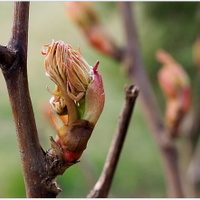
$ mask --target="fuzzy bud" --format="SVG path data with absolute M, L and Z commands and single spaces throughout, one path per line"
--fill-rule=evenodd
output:
M 42 55 L 46 55 L 45 62 L 46 75 L 56 84 L 54 91 L 50 92 L 54 95 L 50 99 L 52 110 L 49 114 L 50 119 L 57 132 L 57 137 L 56 142 L 61 146 L 66 162 L 75 162 L 79 158 L 86 147 L 95 125 L 103 109 L 105 99 L 102 78 L 97 69 L 99 62 L 96 63 L 94 67 L 90 66 L 81 55 L 80 52 L 76 51 L 69 45 L 61 41 L 53 41 L 50 45 L 45 45 L 48 49 L 42 51 Z
M 165 96 L 167 105 L 166 107 L 166 111 L 165 115 L 166 119 L 166 123 L 173 135 L 174 134 L 178 134 L 178 129 L 181 122 L 184 117 L 189 110 L 191 106 L 191 90 L 190 81 L 188 76 L 181 65 L 175 61 L 175 60 L 170 54 L 163 50 L 159 50 L 158 52 L 157 50 L 156 56 L 157 60 L 163 65 L 161 69 L 159 70 L 158 75 L 158 80 L 161 88 Z
M 80 2 L 74 1 L 72 2 L 67 2 L 66 5 L 66 12 L 69 17 L 74 23 L 78 25 L 81 30 L 82 30 L 90 44 L 97 49 L 103 53 L 107 55 L 113 55 L 119 52 L 118 51 L 118 50 L 111 38 L 105 30 L 100 22 L 98 15 L 91 2 Z

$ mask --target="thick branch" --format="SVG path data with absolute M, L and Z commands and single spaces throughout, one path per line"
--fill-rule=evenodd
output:
M 127 46 L 128 48 L 126 57 L 126 61 L 128 72 L 128 74 L 133 82 L 139 86 L 140 92 L 140 99 L 145 113 L 148 121 L 153 131 L 153 135 L 158 146 L 161 152 L 164 164 L 165 170 L 165 175 L 169 192 L 170 197 L 183 197 L 183 192 L 182 190 L 177 157 L 177 150 L 174 144 L 169 140 L 168 136 L 168 132 L 164 125 L 163 121 L 161 120 L 161 116 L 157 104 L 151 85 L 145 70 L 143 64 L 141 56 L 137 37 L 136 28 L 132 12 L 132 7 L 130 2 L 121 2 L 120 5 L 121 10 L 124 22 L 127 41 Z
M 113 178 L 122 149 L 123 145 L 127 132 L 132 113 L 135 103 L 136 99 L 138 95 L 139 91 L 135 86 L 131 86 L 126 88 L 126 97 L 125 102 L 123 106 L 119 121 L 118 126 L 114 135 L 107 157 L 103 170 L 99 179 L 95 185 L 93 189 L 88 196 L 88 197 L 93 198 L 100 198 L 107 197 L 108 193 L 110 189 Z
M 29 92 L 27 74 L 27 55 L 28 33 L 29 6 L 29 2 L 14 2 L 14 15 L 13 24 L 12 35 L 8 44 L 7 47 L 0 46 L 0 63 L 7 86 L 8 91 L 13 114 L 17 133 L 20 154 L 22 163 L 24 178 L 26 189 L 27 197 L 56 197 L 59 191 L 55 185 L 51 180 L 47 171 L 46 162 L 46 156 L 40 146 L 33 111 L 30 97 Z

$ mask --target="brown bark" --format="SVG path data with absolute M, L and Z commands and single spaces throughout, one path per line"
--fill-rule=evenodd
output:
M 137 96 L 138 96 L 139 90 L 134 86 L 132 85 L 126 88 L 126 97 L 119 120 L 118 125 L 113 138 L 103 169 L 101 175 L 98 180 L 94 187 L 88 195 L 87 197 L 92 198 L 103 198 L 107 197 L 111 186 L 114 175 L 119 159 L 123 146 L 129 125 L 132 114 Z
M 14 119 L 21 158 L 27 197 L 56 197 L 60 190 L 57 186 L 54 180 L 57 175 L 62 174 L 65 169 L 75 163 L 66 164 L 61 160 L 57 156 L 55 151 L 50 154 L 50 150 L 46 153 L 43 151 L 40 145 L 31 102 L 28 85 L 27 70 L 27 55 L 28 33 L 29 7 L 29 2 L 14 2 L 14 14 L 12 34 L 9 42 L 7 46 L 0 46 L 0 64 L 6 83 Z M 51 140 L 53 146 L 55 141 Z

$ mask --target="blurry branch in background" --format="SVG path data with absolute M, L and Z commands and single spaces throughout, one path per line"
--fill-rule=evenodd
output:
M 200 164 L 200 140 L 198 140 L 196 146 L 195 150 L 192 156 L 191 161 L 189 165 L 188 172 L 188 178 L 193 187 L 196 197 L 199 197 L 200 195 L 200 172 L 199 168 Z
M 190 183 L 187 176 L 185 176 L 191 158 L 193 154 L 193 146 L 191 138 L 190 129 L 191 122 L 190 118 L 187 118 L 191 112 L 192 104 L 192 93 L 191 82 L 189 77 L 183 66 L 176 61 L 168 52 L 160 48 L 156 53 L 156 57 L 157 61 L 161 63 L 161 67 L 158 72 L 158 81 L 163 94 L 165 98 L 166 105 L 165 112 L 165 124 L 169 131 L 170 137 L 175 143 L 179 139 L 180 144 L 178 150 L 179 154 L 182 159 L 180 159 L 181 173 L 182 181 L 184 189 L 185 195 L 192 197 L 194 196 L 194 187 Z M 187 124 L 187 128 L 185 125 L 183 124 Z
M 151 87 L 151 84 L 145 71 L 144 68 L 141 56 L 137 37 L 136 26 L 134 21 L 134 17 L 132 11 L 131 2 L 121 2 L 120 5 L 121 11 L 124 21 L 125 29 L 127 40 L 127 44 L 128 50 L 126 60 L 127 67 L 128 71 L 128 75 L 130 76 L 131 80 L 135 82 L 138 86 L 140 88 L 140 92 L 141 102 L 149 124 L 153 131 L 152 132 L 157 145 L 161 153 L 165 170 L 165 176 L 167 183 L 167 187 L 170 197 L 182 197 L 184 196 L 182 187 L 181 182 L 180 171 L 178 161 L 178 156 L 176 147 L 173 141 L 169 137 L 169 133 L 162 119 L 159 111 L 158 104 L 156 101 L 155 96 Z
M 104 166 L 104 167 L 100 176 L 97 182 L 94 187 L 88 195 L 87 197 L 92 198 L 103 198 L 107 197 L 111 186 L 114 175 L 123 146 L 131 118 L 135 103 L 136 99 L 138 95 L 139 91 L 136 86 L 131 85 L 131 86 L 125 88 L 126 96 L 125 100 L 119 119 L 118 125 L 113 138 Z
M 192 121 L 188 135 L 188 139 L 189 139 L 192 145 L 191 146 L 191 150 L 193 154 L 191 158 L 191 161 L 189 165 L 188 172 L 188 177 L 195 191 L 196 195 L 196 197 L 200 197 L 200 172 L 199 168 L 200 164 L 200 140 L 199 136 L 200 132 L 200 93 L 200 47 L 200 37 L 198 37 L 195 42 L 193 46 L 193 57 L 194 63 L 196 67 L 197 72 L 195 77 L 194 94 L 196 94 L 193 102 L 193 116 Z
M 122 60 L 124 51 L 117 46 L 114 42 L 110 36 L 106 31 L 100 21 L 99 17 L 96 12 L 96 11 L 93 6 L 94 5 L 89 2 L 78 2 L 75 1 L 71 2 L 66 2 L 66 12 L 67 14 L 74 23 L 76 23 L 84 34 L 90 45 L 97 49 L 99 51 L 106 55 L 108 55 L 114 58 L 119 61 Z
M 194 150 L 197 144 L 198 138 L 199 138 L 200 124 L 200 103 L 199 105 L 200 99 L 200 62 L 200 37 L 198 37 L 193 45 L 193 57 L 194 63 L 196 67 L 197 72 L 195 76 L 194 94 L 197 94 L 194 99 L 193 103 L 194 111 L 191 127 L 191 128 L 188 135 L 192 141 L 193 146 L 193 150 Z
M 169 191 L 169 197 L 184 197 L 181 183 L 180 172 L 178 161 L 178 156 L 176 147 L 174 143 L 171 139 L 169 132 L 164 123 L 161 119 L 161 115 L 149 80 L 145 70 L 143 66 L 142 58 L 139 47 L 136 28 L 135 23 L 133 19 L 132 8 L 132 3 L 128 2 L 121 2 L 120 5 L 126 37 L 126 47 L 121 49 L 116 47 L 116 46 L 107 33 L 106 35 L 103 28 L 99 22 L 98 17 L 91 5 L 77 2 L 67 3 L 67 7 L 69 16 L 81 29 L 85 34 L 91 45 L 100 51 L 118 61 L 123 61 L 126 67 L 127 74 L 132 81 L 134 83 L 139 87 L 140 91 L 140 98 L 143 108 L 145 114 L 148 122 L 153 131 L 152 132 L 157 145 L 158 145 L 160 151 L 163 159 L 163 163 L 165 170 L 165 176 L 167 183 L 167 188 Z M 113 48 L 116 48 L 117 52 L 121 52 L 121 56 L 119 58 L 114 52 Z M 109 51 L 105 50 L 100 44 L 105 44 L 102 46 L 111 47 Z M 98 27 L 99 32 L 95 32 L 94 29 Z M 95 42 L 91 40 L 90 38 L 95 38 Z M 90 34 L 86 31 L 89 30 Z M 91 37 L 91 32 L 93 36 Z

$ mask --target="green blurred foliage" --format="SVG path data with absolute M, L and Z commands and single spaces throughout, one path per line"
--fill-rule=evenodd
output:
M 75 48 L 81 46 L 83 56 L 92 66 L 96 60 L 100 60 L 99 72 L 103 75 L 106 98 L 105 108 L 90 140 L 88 146 L 81 159 L 80 163 L 70 168 L 62 176 L 58 177 L 58 182 L 63 190 L 58 197 L 86 197 L 86 196 L 95 183 L 101 172 L 118 119 L 124 97 L 124 85 L 130 83 L 123 70 L 123 66 L 110 58 L 103 55 L 88 45 L 79 29 L 68 18 L 64 9 L 64 2 L 31 2 L 30 9 L 29 36 L 28 63 L 28 71 L 30 92 L 33 104 L 40 140 L 42 145 L 45 149 L 49 149 L 49 135 L 55 136 L 55 132 L 44 115 L 42 111 L 51 95 L 46 89 L 47 84 L 51 90 L 54 86 L 45 75 L 43 64 L 44 57 L 40 53 L 43 44 L 50 43 L 52 39 L 57 40 L 62 40 L 70 44 Z M 146 69 L 153 84 L 156 95 L 162 109 L 164 108 L 164 101 L 157 82 L 157 72 L 159 65 L 156 61 L 154 56 L 157 49 L 163 48 L 170 52 L 185 68 L 191 77 L 195 75 L 195 68 L 192 59 L 192 55 L 191 51 L 193 43 L 198 33 L 197 15 L 199 6 L 198 2 L 186 3 L 188 2 L 163 2 L 136 2 L 134 6 L 139 38 L 140 42 Z M 125 144 L 123 149 L 110 192 L 110 197 L 166 197 L 166 193 L 160 155 L 151 135 L 148 125 L 144 118 L 141 106 L 138 99 L 129 129 Z M 12 115 L 10 108 L 6 86 L 2 75 L 0 75 L 0 97 L 0 123 L 1 127 L 0 140 L 0 157 L 1 161 L 0 170 L 0 197 L 25 197 L 25 192 L 17 143 Z M 101 17 L 103 25 L 119 45 L 124 45 L 125 41 L 122 21 L 117 3 L 113 2 L 94 2 L 95 6 Z M 0 37 L 0 44 L 6 45 L 9 39 L 12 25 L 13 6 L 13 2 L 0 2 L 0 24 L 1 28 Z

